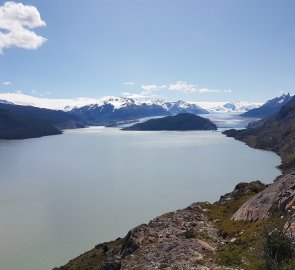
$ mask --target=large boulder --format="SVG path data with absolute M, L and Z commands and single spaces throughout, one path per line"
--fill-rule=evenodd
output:
M 288 174 L 278 178 L 273 184 L 269 186 L 261 192 L 251 198 L 245 203 L 240 208 L 233 216 L 233 220 L 238 220 L 257 221 L 262 220 L 268 217 L 271 213 L 271 209 L 276 209 L 284 213 L 292 215 L 294 211 L 295 189 L 295 174 Z

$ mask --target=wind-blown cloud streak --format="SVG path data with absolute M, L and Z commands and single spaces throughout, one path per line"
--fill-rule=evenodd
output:
M 41 27 L 46 26 L 46 23 L 42 20 L 39 12 L 36 7 L 29 5 L 25 5 L 21 3 L 9 2 L 4 3 L 0 8 L 0 53 L 2 53 L 5 48 L 17 47 L 27 49 L 36 49 L 45 43 L 47 39 L 41 36 L 36 34 L 33 29 Z

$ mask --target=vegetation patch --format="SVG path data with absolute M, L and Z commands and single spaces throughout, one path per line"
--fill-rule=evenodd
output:
M 202 206 L 207 209 L 206 214 L 208 218 L 212 221 L 219 231 L 221 236 L 224 240 L 217 249 L 216 253 L 212 257 L 218 265 L 240 267 L 246 270 L 285 270 L 294 269 L 295 262 L 294 257 L 294 247 L 291 242 L 282 232 L 283 226 L 288 219 L 282 216 L 278 210 L 269 218 L 259 222 L 254 222 L 236 221 L 231 219 L 234 213 L 250 198 L 256 193 L 252 192 L 223 204 L 214 204 L 204 203 Z

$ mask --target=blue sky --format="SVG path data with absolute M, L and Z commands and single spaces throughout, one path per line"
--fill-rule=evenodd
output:
M 26 94 L 43 95 L 54 98 L 89 97 L 98 97 L 108 95 L 138 94 L 163 96 L 172 100 L 217 101 L 235 100 L 262 101 L 279 95 L 281 91 L 295 94 L 295 1 L 217 0 L 87 0 L 83 1 L 69 0 L 59 0 L 41 1 L 20 1 L 25 5 L 35 6 L 40 14 L 45 26 L 39 21 L 40 26 L 29 29 L 47 40 L 33 49 L 14 46 L 4 47 L 0 56 L 0 92 L 8 92 L 21 91 Z M 2 7 L 7 1 L 0 1 Z M 7 33 L 7 29 L 0 31 Z

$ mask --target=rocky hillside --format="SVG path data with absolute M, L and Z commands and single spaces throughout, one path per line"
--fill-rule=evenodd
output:
M 129 231 L 126 237 L 111 242 L 99 244 L 93 249 L 72 260 L 67 265 L 54 269 L 67 270 L 73 270 L 100 269 L 105 270 L 134 269 L 194 269 L 196 270 L 221 269 L 233 270 L 243 264 L 242 257 L 234 258 L 227 258 L 228 255 L 224 253 L 226 245 L 233 245 L 238 239 L 234 228 L 231 232 L 225 233 L 228 229 L 223 227 L 220 217 L 225 221 L 230 222 L 231 215 L 246 198 L 264 189 L 266 187 L 259 182 L 254 182 L 249 184 L 241 184 L 236 187 L 234 191 L 221 198 L 216 204 L 202 203 L 195 203 L 185 209 L 165 214 L 152 220 L 147 224 L 142 224 Z M 253 251 L 249 251 L 248 258 L 252 260 Z M 244 260 L 248 260 L 245 256 Z
M 291 172 L 295 170 L 295 110 L 295 98 L 293 98 L 287 105 L 283 106 L 281 110 L 276 114 L 272 117 L 265 121 L 262 125 L 252 129 L 238 130 L 230 130 L 223 132 L 228 136 L 233 137 L 244 142 L 250 146 L 256 148 L 274 151 L 280 155 L 282 159 L 282 163 L 281 167 L 284 172 Z
M 195 203 L 184 209 L 162 215 L 154 219 L 147 224 L 143 224 L 130 230 L 124 238 L 119 238 L 114 241 L 99 244 L 89 251 L 72 260 L 64 266 L 53 269 L 58 270 L 88 270 L 92 269 L 111 270 L 135 270 L 139 269 L 146 270 L 158 269 L 201 270 L 269 270 L 266 259 L 263 254 L 268 250 L 269 246 L 264 244 L 270 237 L 268 232 L 282 228 L 288 219 L 287 215 L 283 216 L 278 212 L 274 212 L 267 218 L 256 222 L 232 219 L 233 215 L 238 212 L 240 207 L 251 198 L 259 197 L 268 187 L 260 182 L 256 181 L 251 183 L 239 183 L 233 191 L 221 197 L 219 201 L 213 204 L 209 203 Z M 281 263 L 285 270 L 292 270 L 295 262 L 292 258 Z
M 165 130 L 174 131 L 178 131 L 201 130 L 217 130 L 217 126 L 208 119 L 192 114 L 186 113 L 182 113 L 174 116 L 169 116 L 161 118 L 155 119 L 151 119 L 142 123 L 138 123 L 131 126 L 123 129 L 124 130 L 150 131 L 161 131 Z

